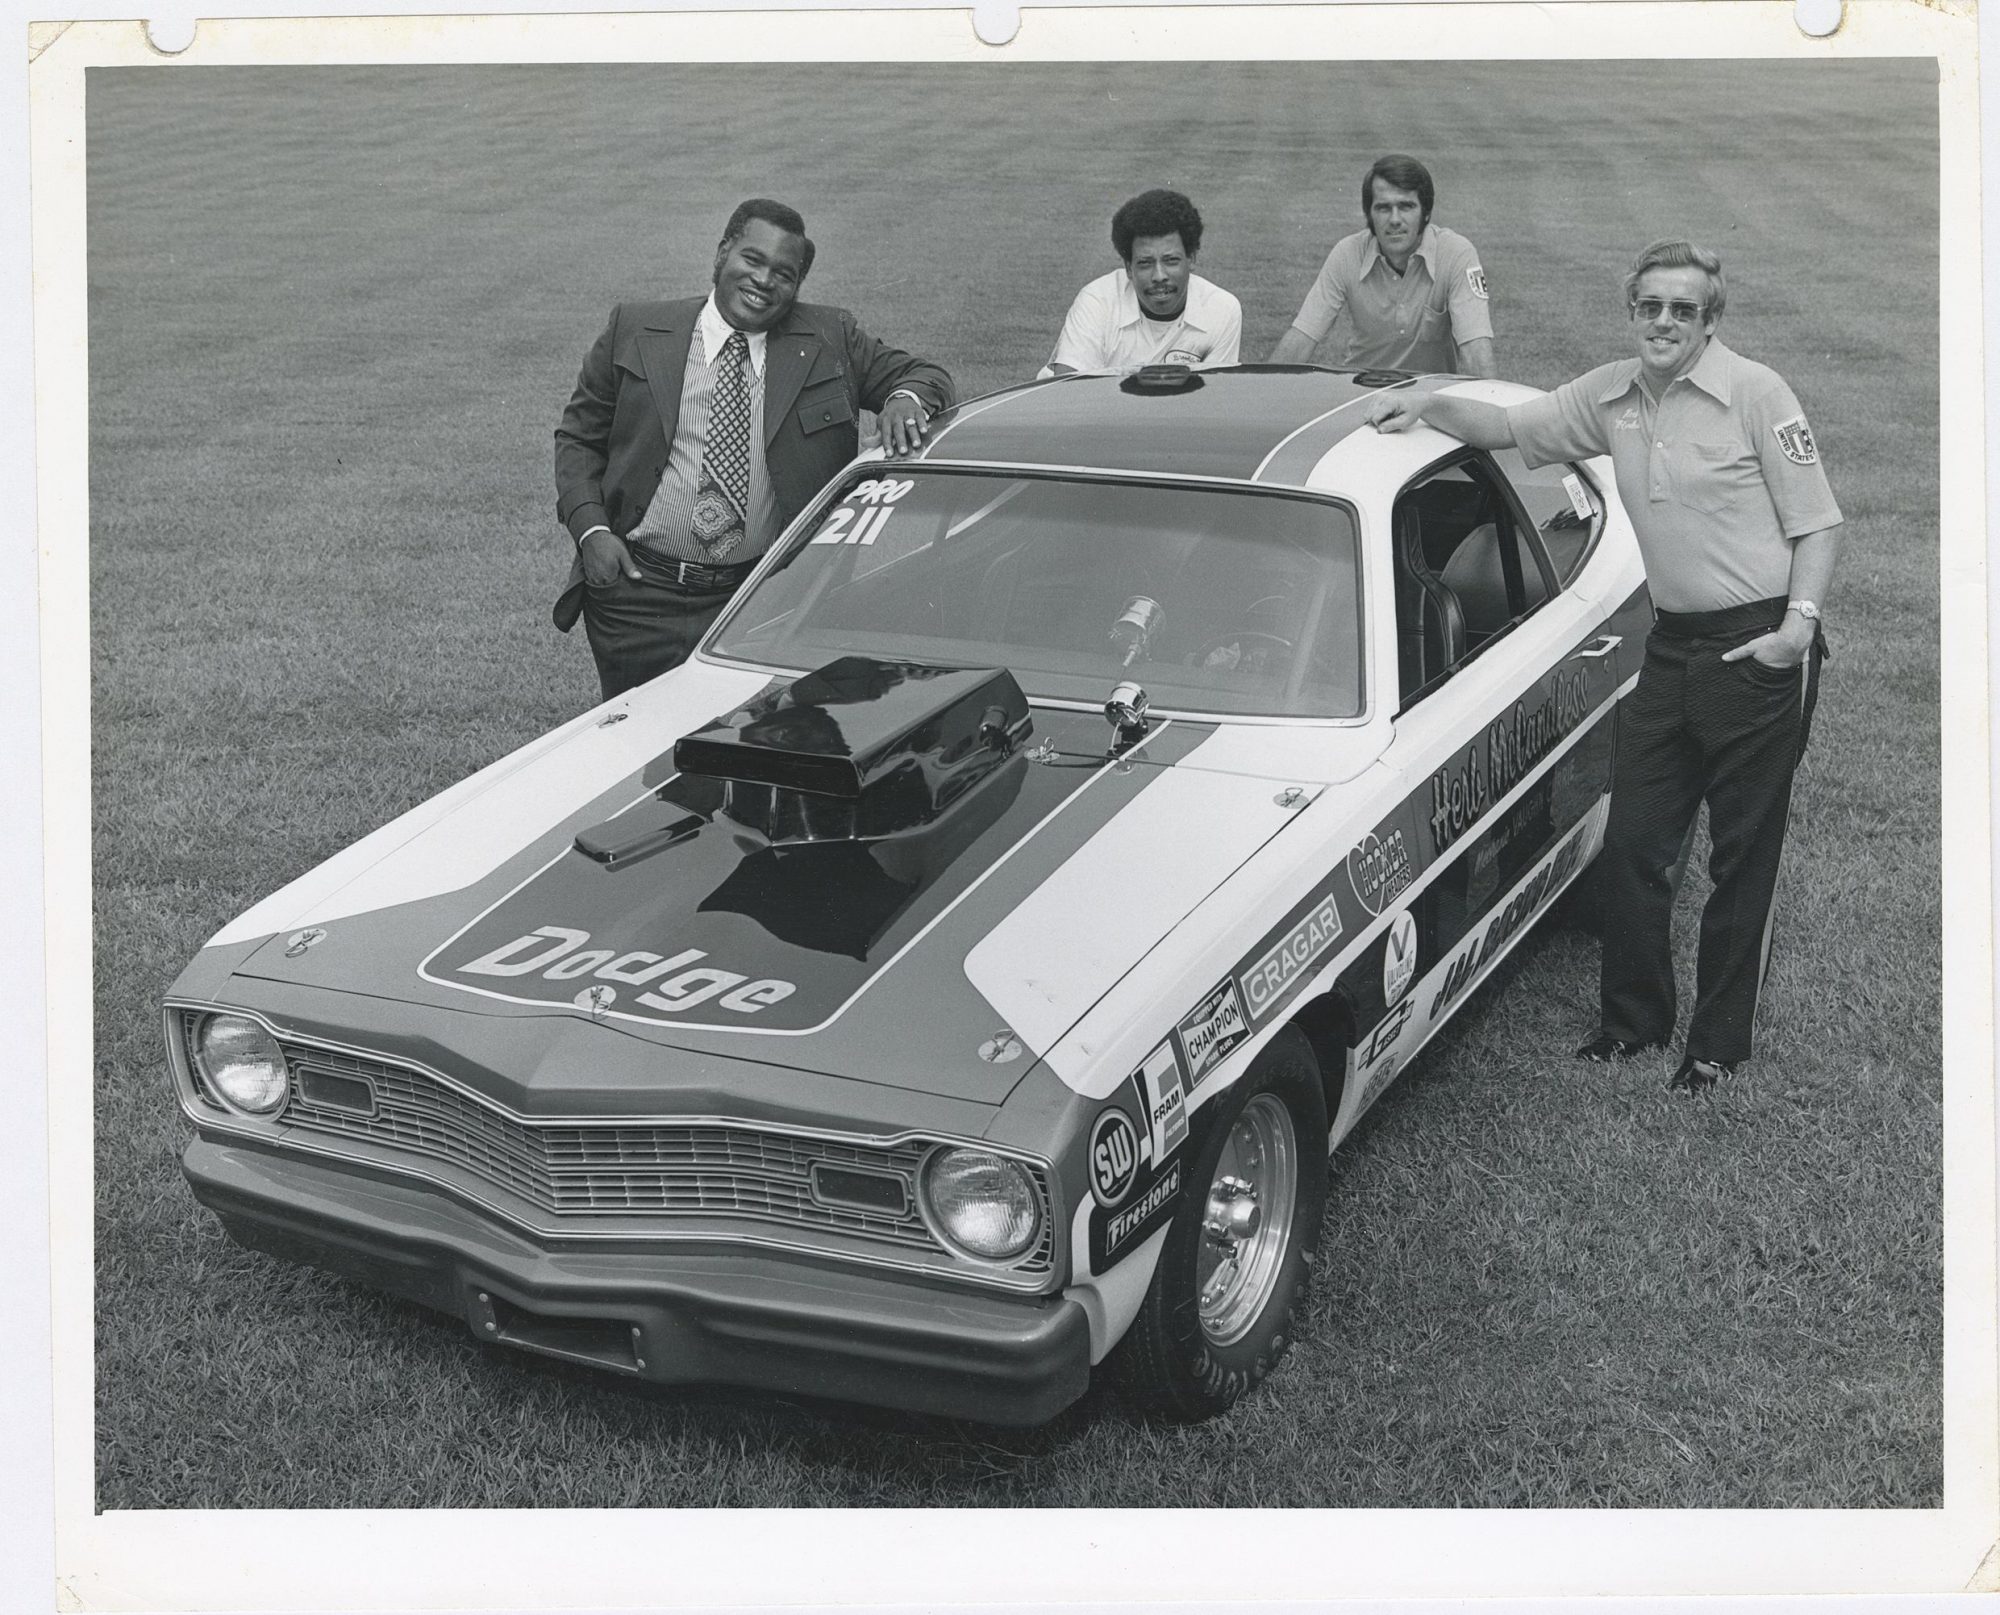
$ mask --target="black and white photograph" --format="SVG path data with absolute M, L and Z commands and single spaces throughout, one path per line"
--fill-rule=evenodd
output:
M 963 12 L 204 23 L 178 56 L 99 21 L 35 36 L 36 458 L 57 1568 L 71 1608 L 535 1607 L 1948 1592 L 1991 1586 L 1995 1484 L 1991 872 L 1975 26 L 1947 9 L 1853 0 L 1823 40 L 1778 7 L 1352 7 L 1024 13 L 1011 44 L 979 45 Z M 993 1531 L 1047 1534 L 1050 1559 L 993 1550 Z

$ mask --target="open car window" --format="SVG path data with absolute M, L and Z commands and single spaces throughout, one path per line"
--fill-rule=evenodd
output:
M 775 568 L 733 603 L 711 648 L 723 657 L 804 670 L 848 654 L 1008 668 L 1029 695 L 1100 702 L 1123 680 L 1139 681 L 1156 708 L 1240 715 L 1358 716 L 1363 696 L 1356 526 L 1347 507 L 1322 499 L 1244 488 L 875 464 L 853 477 L 813 524 L 794 532 Z
M 1545 604 L 1564 581 L 1543 545 L 1539 514 L 1525 515 L 1521 496 L 1481 453 L 1463 453 L 1423 474 L 1398 496 L 1392 521 L 1401 701 L 1407 708 Z M 1565 499 L 1559 484 L 1539 489 Z

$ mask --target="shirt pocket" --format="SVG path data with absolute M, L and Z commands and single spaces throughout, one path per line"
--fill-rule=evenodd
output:
M 1690 441 L 1669 450 L 1677 501 L 1693 511 L 1714 515 L 1732 505 L 1753 485 L 1759 472 L 1755 460 L 1742 445 L 1731 442 L 1706 442 Z
M 1451 336 L 1451 320 L 1449 307 L 1433 307 L 1426 305 L 1420 314 L 1416 336 L 1418 342 L 1425 345 L 1442 343 L 1449 347 Z

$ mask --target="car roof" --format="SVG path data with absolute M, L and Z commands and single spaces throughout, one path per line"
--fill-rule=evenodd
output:
M 1464 381 L 1457 375 L 1293 365 L 1243 365 L 1192 372 L 1181 385 L 1147 387 L 1132 375 L 1077 373 L 1016 387 L 968 401 L 942 420 L 920 457 L 928 461 L 1058 467 L 1193 476 L 1302 487 L 1327 452 L 1365 422 L 1365 402 L 1388 386 L 1432 390 Z

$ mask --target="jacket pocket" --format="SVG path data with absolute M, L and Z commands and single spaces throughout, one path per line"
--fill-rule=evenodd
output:
M 808 435 L 855 420 L 854 408 L 845 388 L 836 379 L 833 385 L 820 385 L 810 390 L 796 408 L 796 420 L 801 432 Z

